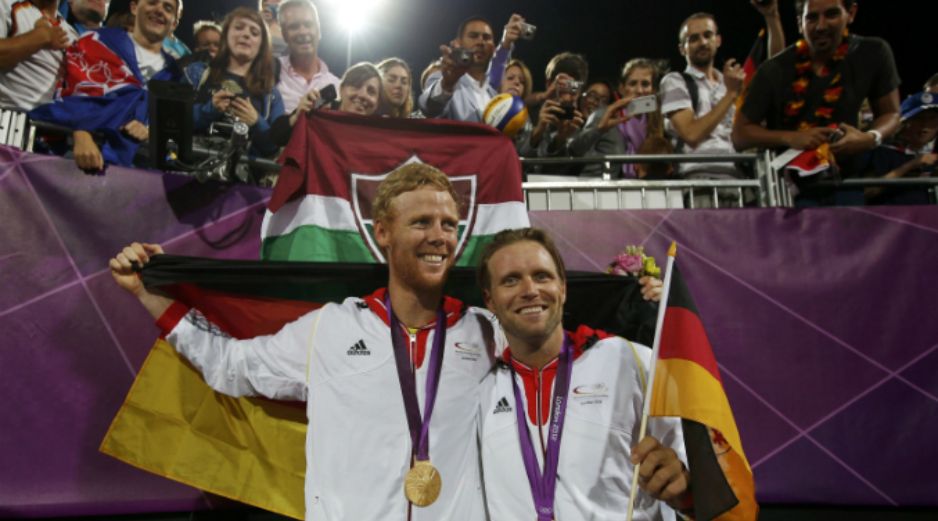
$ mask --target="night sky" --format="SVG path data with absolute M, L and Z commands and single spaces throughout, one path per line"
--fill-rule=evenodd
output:
M 744 0 L 663 0 L 659 1 L 531 0 L 381 0 L 381 4 L 369 18 L 369 26 L 354 37 L 352 61 L 376 61 L 395 54 L 409 62 L 417 75 L 438 53 L 437 46 L 454 38 L 459 21 L 474 15 L 484 16 L 493 23 L 497 39 L 511 12 L 517 12 L 539 27 L 534 41 L 520 43 L 515 54 L 531 67 L 536 87 L 542 87 L 544 66 L 553 54 L 565 50 L 583 53 L 589 59 L 591 79 L 616 78 L 618 70 L 627 59 L 639 56 L 668 59 L 673 69 L 684 69 L 684 61 L 677 51 L 677 31 L 682 19 L 695 11 L 708 11 L 716 16 L 724 42 L 717 59 L 718 65 L 731 56 L 743 62 L 761 25 L 762 17 Z M 903 83 L 899 90 L 903 96 L 918 91 L 926 79 L 938 71 L 938 60 L 934 54 L 938 1 L 859 1 L 859 13 L 852 30 L 858 34 L 884 37 L 892 46 Z M 320 55 L 338 76 L 345 67 L 347 38 L 335 19 L 332 7 L 343 0 L 317 0 L 323 27 Z M 187 0 L 183 20 L 177 33 L 185 41 L 190 42 L 192 23 L 197 19 L 220 17 L 236 5 L 257 5 L 249 0 Z M 789 44 L 794 42 L 797 32 L 792 0 L 782 0 L 782 18 Z M 114 0 L 113 5 L 127 0 Z

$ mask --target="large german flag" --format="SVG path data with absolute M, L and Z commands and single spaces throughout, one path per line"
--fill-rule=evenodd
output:
M 740 436 L 723 385 L 715 357 L 693 300 L 677 266 L 673 263 L 667 306 L 661 333 L 660 352 L 656 367 L 650 407 L 650 415 L 681 417 L 690 469 L 696 521 L 723 520 L 756 520 L 758 513 L 752 473 L 743 451 Z

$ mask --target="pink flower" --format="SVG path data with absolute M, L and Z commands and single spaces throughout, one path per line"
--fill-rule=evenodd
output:
M 639 274 L 643 268 L 643 261 L 640 254 L 629 254 L 623 253 L 616 256 L 616 267 L 633 275 Z

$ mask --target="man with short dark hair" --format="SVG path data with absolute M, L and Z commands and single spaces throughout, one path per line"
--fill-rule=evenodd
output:
M 498 91 L 488 82 L 488 69 L 495 50 L 494 34 L 490 22 L 480 17 L 473 17 L 463 22 L 460 26 L 456 38 L 448 45 L 441 45 L 442 67 L 427 78 L 426 86 L 419 98 L 420 110 L 428 117 L 438 117 L 463 121 L 481 122 L 484 109 Z M 507 55 L 502 63 L 506 63 L 510 57 L 510 47 L 506 49 Z
M 318 99 L 320 90 L 329 85 L 333 85 L 338 90 L 340 79 L 331 73 L 327 65 L 318 55 L 318 48 L 321 37 L 320 21 L 316 7 L 308 0 L 288 0 L 280 4 L 278 13 L 279 25 L 288 50 L 286 55 L 278 57 L 280 68 L 279 82 L 276 87 L 280 92 L 284 102 L 285 113 L 292 113 L 306 94 Z
M 745 73 L 741 65 L 731 58 L 725 60 L 722 73 L 715 66 L 715 59 L 723 40 L 713 14 L 700 12 L 689 16 L 681 25 L 679 31 L 679 52 L 686 58 L 686 66 L 683 72 L 672 72 L 664 76 L 659 89 L 661 96 L 661 112 L 666 118 L 666 130 L 675 142 L 677 153 L 702 154 L 735 154 L 731 138 L 736 101 L 743 88 Z M 732 163 L 680 163 L 678 172 L 690 179 L 733 179 L 747 176 Z M 768 40 L 781 47 L 784 41 L 775 0 L 760 8 L 767 26 L 776 30 L 779 34 L 772 33 Z M 706 196 L 694 199 L 711 206 L 710 194 L 700 194 Z M 736 199 L 731 196 L 724 198 L 721 192 L 721 204 L 726 199 Z
M 393 171 L 379 186 L 373 203 L 374 235 L 388 262 L 388 286 L 366 296 L 326 305 L 297 319 L 272 335 L 243 340 L 232 340 L 197 311 L 144 288 L 131 263 L 147 264 L 151 256 L 163 252 L 158 245 L 133 243 L 109 261 L 116 284 L 137 297 L 166 333 L 166 339 L 201 372 L 207 383 L 220 392 L 234 396 L 259 395 L 274 399 L 306 401 L 309 421 L 306 442 L 307 465 L 305 494 L 306 518 L 320 520 L 394 521 L 485 520 L 476 440 L 478 384 L 494 363 L 495 333 L 490 315 L 444 295 L 444 285 L 454 260 L 459 220 L 458 196 L 446 175 L 432 166 L 412 162 Z
M 0 107 L 28 110 L 52 100 L 56 84 L 61 76 L 60 72 L 65 50 L 77 37 L 77 33 L 57 10 L 59 0 L 36 0 L 32 1 L 0 0 Z
M 531 228 L 499 232 L 485 250 L 479 264 L 479 280 L 487 308 L 494 313 L 509 342 L 495 370 L 485 378 L 480 402 L 482 462 L 487 506 L 492 519 L 622 519 L 627 508 L 634 465 L 641 462 L 640 491 L 636 499 L 636 519 L 660 519 L 672 515 L 656 498 L 681 511 L 692 507 L 690 475 L 686 469 L 681 426 L 676 418 L 651 418 L 647 437 L 638 440 L 651 349 L 583 326 L 568 332 L 561 325 L 566 294 L 566 276 L 563 260 L 549 236 L 542 230 Z
M 849 34 L 848 28 L 855 18 L 858 7 L 854 0 L 798 0 L 799 28 L 803 39 L 762 65 L 751 82 L 747 96 L 733 126 L 733 142 L 737 149 L 760 147 L 784 149 L 811 150 L 828 144 L 843 177 L 857 176 L 857 162 L 862 153 L 873 149 L 896 131 L 899 121 L 899 79 L 891 49 L 885 40 Z M 800 204 L 853 204 L 862 201 L 862 191 L 847 191 L 835 192 L 812 185 L 819 175 L 807 177 L 796 176 L 794 180 L 801 192 L 796 201 Z M 861 103 L 868 98 L 874 117 L 870 130 L 863 132 L 857 128 Z

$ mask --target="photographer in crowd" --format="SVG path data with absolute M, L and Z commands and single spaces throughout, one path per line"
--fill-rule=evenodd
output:
M 582 157 L 591 157 L 609 155 L 636 154 L 648 136 L 663 136 L 663 126 L 662 117 L 656 100 L 647 98 L 656 94 L 660 76 L 659 67 L 654 61 L 646 58 L 636 58 L 627 62 L 623 67 L 617 91 L 618 99 L 606 107 L 600 107 L 590 115 L 582 131 L 571 140 L 569 147 L 571 155 Z M 624 164 L 617 168 L 613 178 L 636 178 L 636 172 L 634 164 Z M 603 170 L 601 164 L 590 164 L 582 168 L 581 176 L 596 177 L 601 176 Z M 644 98 L 647 102 L 640 107 L 629 109 L 629 104 L 638 98 Z
M 195 62 L 185 68 L 185 80 L 198 89 L 194 109 L 194 129 L 205 133 L 214 122 L 244 122 L 250 129 L 249 133 L 252 143 L 252 151 L 261 155 L 272 156 L 278 149 L 269 137 L 270 124 L 284 112 L 283 103 L 279 91 L 274 88 L 274 71 L 267 27 L 258 11 L 240 6 L 227 15 L 223 24 L 221 46 L 217 56 L 209 62 Z
M 588 77 L 588 64 L 582 55 L 569 52 L 563 52 L 552 57 L 545 70 L 545 74 L 548 87 L 539 111 L 538 118 L 527 144 L 521 151 L 522 155 L 539 157 L 562 156 L 570 155 L 568 141 L 583 126 L 584 116 L 576 107 L 581 88 Z
M 490 100 L 499 91 L 489 82 L 488 71 L 495 49 L 494 37 L 491 25 L 486 19 L 474 17 L 463 22 L 459 27 L 457 39 L 453 40 L 449 46 L 441 45 L 441 69 L 433 73 L 427 78 L 426 85 L 419 99 L 420 110 L 428 117 L 435 117 L 474 122 L 481 122 L 484 109 Z M 510 41 L 502 58 L 506 64 L 510 58 Z M 514 14 L 509 25 L 516 26 L 520 17 Z

